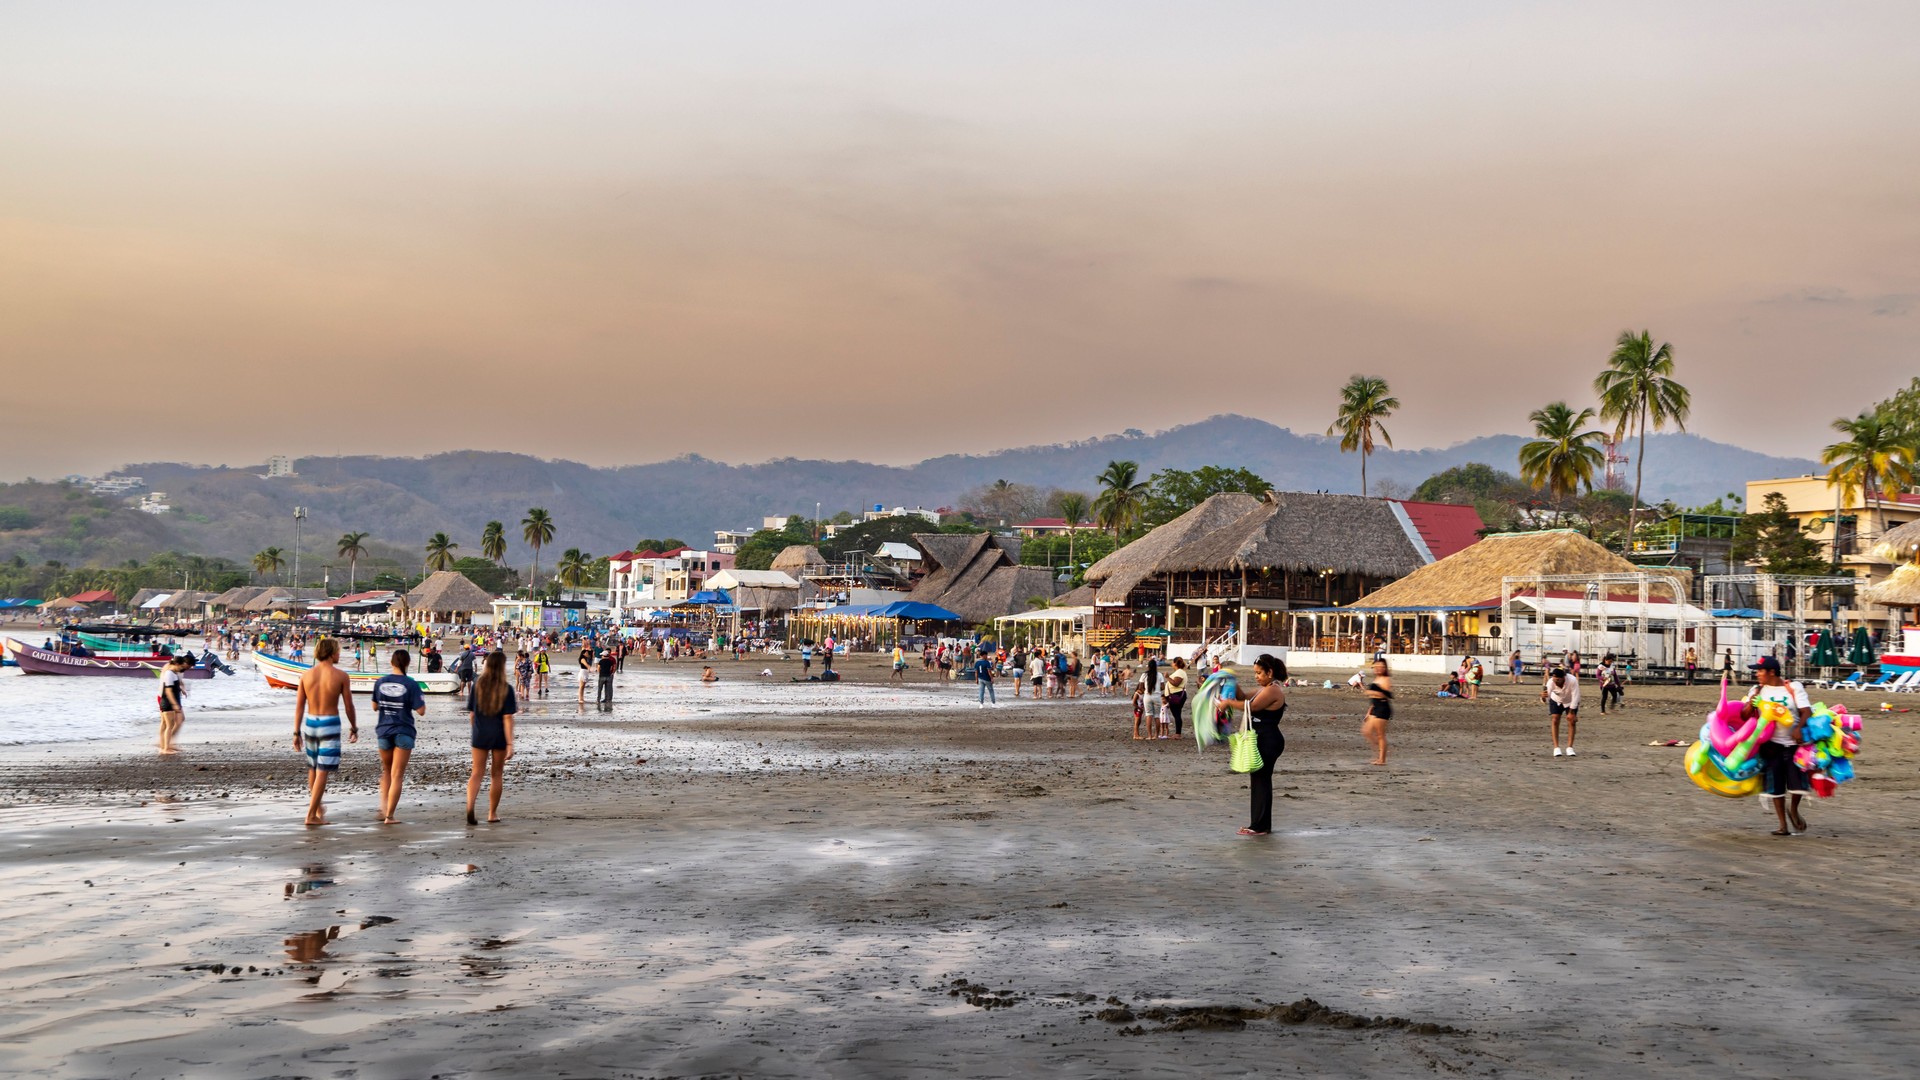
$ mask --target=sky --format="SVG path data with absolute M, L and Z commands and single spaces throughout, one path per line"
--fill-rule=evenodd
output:
M 1324 430 L 1351 373 L 1384 376 L 1404 405 L 1388 428 L 1402 448 L 1526 430 L 1529 411 L 1557 398 L 1590 405 L 1592 381 L 1622 329 L 1670 341 L 1695 400 L 1689 431 L 1769 452 L 1811 456 L 1847 416 L 1920 373 L 1920 4 L 1902 3 L 998 3 L 41 3 L 0 1 L 0 401 L 8 434 L 0 479 L 100 471 L 132 460 L 256 464 L 273 454 L 422 453 L 478 447 L 617 465 L 694 453 L 738 463 L 793 455 L 894 462 L 1172 426 L 1234 411 L 1305 431 Z

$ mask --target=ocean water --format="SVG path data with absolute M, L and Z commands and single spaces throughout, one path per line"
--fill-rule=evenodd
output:
M 577 680 L 572 671 L 556 672 L 549 697 L 524 703 L 528 720 L 553 717 L 581 724 L 711 719 L 720 724 L 736 719 L 786 715 L 859 714 L 900 711 L 933 712 L 975 707 L 974 683 L 898 686 L 791 682 L 799 666 L 787 661 L 720 665 L 722 682 L 703 685 L 697 662 L 632 664 L 616 678 L 615 707 L 611 712 L 577 711 Z M 26 676 L 17 668 L 0 669 L 0 746 L 154 738 L 156 733 L 158 678 Z M 278 735 L 290 723 L 293 694 L 268 687 L 246 653 L 230 664 L 237 673 L 188 682 L 186 736 L 242 739 Z M 452 718 L 465 704 L 450 695 L 428 695 L 429 718 Z M 364 695 L 355 699 L 364 711 L 367 701 Z M 769 668 L 776 674 L 764 677 L 758 673 Z M 1004 679 L 999 688 L 1012 691 Z
M 159 679 L 155 678 L 28 676 L 16 668 L 0 668 L 0 745 L 154 737 L 157 732 Z M 189 680 L 186 700 L 189 721 L 218 722 L 218 718 L 257 715 L 275 705 L 275 695 L 243 656 L 233 676 L 217 674 L 211 680 Z M 182 642 L 201 649 L 201 642 Z

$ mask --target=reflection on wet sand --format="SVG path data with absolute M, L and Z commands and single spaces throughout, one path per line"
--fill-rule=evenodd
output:
M 336 885 L 336 881 L 330 875 L 330 868 L 322 864 L 308 864 L 301 869 L 302 876 L 299 880 L 286 883 L 283 894 L 287 899 Z
M 325 950 L 327 945 L 337 940 L 341 929 L 337 924 L 324 929 L 299 933 L 285 939 L 283 943 L 290 960 L 302 964 L 312 964 L 328 959 Z

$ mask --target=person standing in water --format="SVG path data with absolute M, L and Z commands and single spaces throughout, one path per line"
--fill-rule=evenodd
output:
M 391 656 L 391 673 L 377 680 L 372 689 L 372 697 L 378 713 L 376 739 L 381 768 L 378 797 L 381 821 L 385 824 L 393 823 L 407 768 L 417 737 L 415 718 L 424 716 L 426 703 L 420 687 L 407 673 L 411 656 L 406 649 L 396 649 Z
M 163 755 L 173 755 L 179 753 L 174 744 L 184 723 L 184 697 L 185 691 L 184 672 L 192 665 L 189 658 L 177 654 L 167 662 L 161 673 L 161 688 L 158 699 L 160 713 L 159 752 Z
M 1239 830 L 1241 836 L 1266 836 L 1272 831 L 1272 779 L 1277 760 L 1284 752 L 1285 740 L 1279 726 L 1286 709 L 1286 697 L 1282 688 L 1287 677 L 1287 670 L 1283 661 L 1269 654 L 1261 654 L 1254 663 L 1258 690 L 1245 704 L 1246 722 L 1254 732 L 1261 761 L 1260 768 L 1249 774 L 1251 817 L 1249 825 Z
M 348 676 L 337 668 L 339 645 L 334 638 L 321 638 L 314 648 L 314 664 L 302 676 L 296 693 L 293 742 L 296 750 L 304 753 L 308 766 L 309 800 L 305 822 L 309 826 L 325 825 L 324 796 L 330 776 L 338 770 L 341 757 L 341 714 L 343 709 L 348 726 L 347 742 L 357 742 L 357 719 Z
M 1392 682 L 1385 659 L 1375 659 L 1372 676 L 1362 689 L 1368 699 L 1368 711 L 1362 725 L 1362 736 L 1374 747 L 1375 757 L 1369 764 L 1379 766 L 1387 765 L 1387 725 L 1392 716 Z
M 476 825 L 475 805 L 483 779 L 491 772 L 488 822 L 499 822 L 498 809 L 503 792 L 504 765 L 513 755 L 513 725 L 518 703 L 507 676 L 504 654 L 497 651 L 488 655 L 468 702 L 472 759 L 467 789 L 466 816 L 468 825 Z

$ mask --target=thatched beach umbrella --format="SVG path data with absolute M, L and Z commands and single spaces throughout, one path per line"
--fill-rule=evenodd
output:
M 1891 608 L 1920 608 L 1920 563 L 1909 563 L 1898 568 L 1886 579 L 1874 585 L 1859 589 L 1857 595 L 1863 600 Z
M 491 611 L 494 597 L 458 571 L 444 570 L 435 572 L 405 597 L 404 604 L 406 611 L 413 616 L 426 616 L 428 622 L 453 622 L 453 616 Z
M 1896 527 L 1886 532 L 1872 548 L 1872 555 L 1888 562 L 1899 563 L 1920 563 L 1920 520 Z

